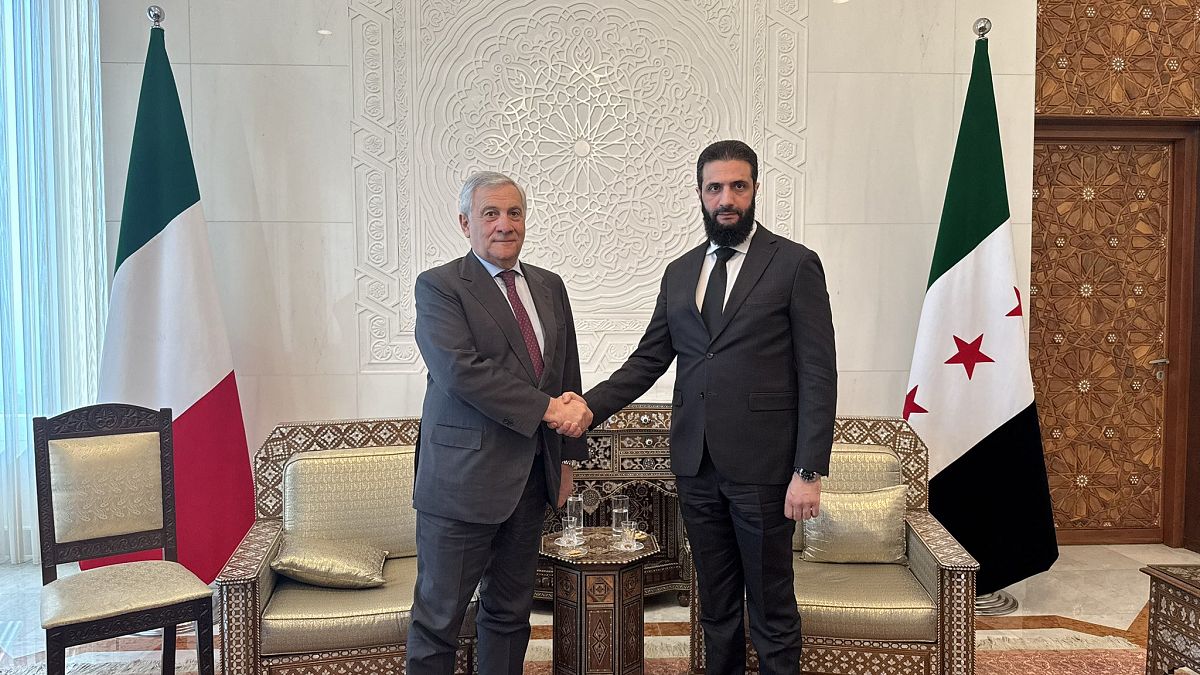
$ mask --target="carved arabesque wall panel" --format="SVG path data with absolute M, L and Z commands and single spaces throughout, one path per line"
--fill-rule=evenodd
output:
M 1149 361 L 1166 355 L 1168 247 L 1172 146 L 1154 143 L 1107 145 L 1092 143 L 1037 143 L 1034 148 L 1034 230 L 1032 258 L 1030 352 L 1056 523 L 1058 529 L 1159 528 L 1161 507 L 1164 389 Z
M 1197 75 L 1200 68 L 1200 6 L 1190 0 L 1158 0 L 1133 2 L 1129 0 L 1042 0 L 1038 5 L 1035 112 L 1046 115 L 1094 115 L 1108 117 L 1200 117 L 1200 98 Z
M 805 3 L 798 0 L 646 0 L 642 2 L 555 2 L 355 0 L 350 3 L 353 39 L 353 152 L 358 253 L 356 298 L 362 371 L 422 372 L 412 332 L 414 325 L 413 285 L 418 272 L 462 255 L 469 248 L 457 225 L 457 190 L 467 175 L 481 168 L 509 173 L 524 186 L 530 203 L 524 259 L 560 273 L 571 292 L 584 370 L 607 373 L 630 352 L 649 318 L 665 264 L 702 240 L 694 173 L 695 157 L 709 141 L 736 136 L 757 149 L 763 166 L 758 218 L 781 234 L 796 236 L 802 218 L 804 143 Z

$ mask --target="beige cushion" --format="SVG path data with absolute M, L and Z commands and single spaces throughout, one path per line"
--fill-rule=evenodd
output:
M 822 492 L 819 516 L 803 522 L 805 542 L 801 555 L 803 560 L 810 562 L 849 563 L 890 563 L 903 561 L 905 552 L 904 510 L 907 486 L 899 485 L 866 492 Z
M 161 480 L 160 437 L 158 432 L 139 433 L 52 440 L 48 441 L 55 535 L 57 542 L 69 542 L 159 529 L 163 528 Z
M 412 506 L 414 463 L 414 446 L 302 452 L 292 456 L 285 465 L 283 480 L 284 489 L 283 522 L 285 535 L 300 536 L 318 539 L 358 541 L 388 551 L 391 558 L 415 555 L 415 511 Z
M 900 461 L 890 447 L 880 445 L 839 443 L 833 445 L 830 463 L 830 475 L 822 479 L 822 491 L 861 492 L 903 484 Z M 804 547 L 804 529 L 797 526 L 793 541 L 793 551 L 802 551 Z
M 385 583 L 380 587 L 365 589 L 331 589 L 312 586 L 287 579 L 280 580 L 264 611 L 262 622 L 262 653 L 268 654 L 305 653 L 319 651 L 404 643 L 407 639 L 416 573 L 416 558 L 388 559 L 384 566 Z M 471 603 L 463 624 L 463 635 L 474 635 L 475 617 L 475 603 Z
M 804 635 L 833 638 L 935 642 L 937 632 L 937 616 L 934 602 L 906 566 L 898 564 L 837 564 L 804 562 L 796 559 L 794 587 Z
M 85 571 L 59 579 L 44 586 L 41 593 L 41 608 L 42 628 L 47 629 L 117 616 L 131 612 L 157 608 L 212 596 L 212 590 L 179 563 L 159 560 L 121 563 Z
M 308 584 L 333 588 L 370 588 L 384 584 L 383 568 L 388 552 L 370 545 L 356 542 L 318 539 L 296 536 L 286 536 L 276 557 L 271 563 L 271 568 L 280 574 Z

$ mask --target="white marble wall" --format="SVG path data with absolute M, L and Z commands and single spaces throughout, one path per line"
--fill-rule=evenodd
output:
M 361 230 L 356 230 L 355 153 L 350 132 L 355 119 L 356 52 L 347 0 L 157 0 L 167 11 L 167 41 L 190 133 L 232 343 L 251 448 L 256 447 L 276 423 L 293 420 L 418 414 L 424 386 L 422 374 L 377 367 L 364 352 Z M 992 53 L 1019 253 L 1026 268 L 1028 256 L 1035 4 L 952 0 L 898 0 L 891 3 L 770 0 L 767 12 L 786 9 L 807 26 L 807 69 L 801 44 L 799 101 L 807 90 L 801 160 L 794 234 L 823 255 L 830 283 L 838 332 L 842 412 L 898 414 L 970 61 L 970 23 L 981 14 L 993 18 Z M 105 0 L 101 5 L 106 202 L 111 242 L 115 240 L 147 35 L 144 0 Z M 696 4 L 743 12 L 741 2 L 706 0 Z M 582 307 L 576 317 L 596 323 L 608 315 Z M 607 369 L 602 362 L 584 377 L 595 382 Z M 610 352 L 604 355 L 610 367 L 624 355 Z M 766 27 L 776 46 L 778 20 Z M 768 76 L 780 65 L 769 58 Z
M 1028 289 L 1030 243 L 1036 3 L 975 0 L 904 0 L 884 3 L 855 0 L 842 4 L 816 0 L 810 4 L 807 187 L 804 242 L 820 254 L 826 266 L 837 334 L 840 414 L 898 415 L 901 411 L 919 315 L 974 50 L 971 26 L 976 18 L 987 15 L 994 23 L 989 46 L 1001 127 L 1011 211 L 1023 289 Z

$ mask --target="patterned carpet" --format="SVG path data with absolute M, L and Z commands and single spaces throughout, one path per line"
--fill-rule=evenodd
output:
M 1145 651 L 1138 649 L 1105 649 L 1099 650 L 1037 651 L 1022 650 L 982 652 L 977 657 L 976 675 L 1143 675 L 1145 667 Z M 646 675 L 683 675 L 687 673 L 687 659 L 653 659 L 646 662 Z M 552 672 L 548 662 L 526 664 L 525 675 L 548 675 Z
M 978 652 L 976 675 L 1143 675 L 1145 667 L 1145 651 L 1138 649 L 1099 649 L 1089 650 L 1036 651 L 1032 650 L 984 651 Z M 122 662 L 73 662 L 68 667 L 68 675 L 146 675 L 159 672 L 156 654 L 143 652 L 143 658 Z M 687 671 L 687 659 L 651 659 L 646 662 L 645 675 L 685 675 Z M 9 669 L 0 668 L 0 675 L 43 675 L 45 671 L 44 663 Z M 192 675 L 196 673 L 195 661 L 179 653 L 176 672 L 182 675 Z M 524 675 L 551 675 L 550 662 L 528 662 Z

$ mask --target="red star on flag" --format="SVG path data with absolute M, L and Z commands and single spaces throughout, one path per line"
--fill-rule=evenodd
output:
M 906 396 L 903 411 L 903 417 L 905 421 L 908 421 L 911 414 L 920 413 L 928 413 L 929 411 L 916 403 L 915 399 L 918 387 L 919 385 L 913 387 Z
M 1017 305 L 1005 315 L 1008 317 L 1018 317 L 1023 315 L 1020 292 L 1018 288 L 1014 287 L 1013 289 L 1016 295 Z
M 981 349 L 983 334 L 968 343 L 957 336 L 952 336 L 959 351 L 944 363 L 949 364 L 960 364 L 964 366 L 968 379 L 972 378 L 974 369 L 977 364 L 987 362 L 995 362 L 992 358 L 983 353 Z

